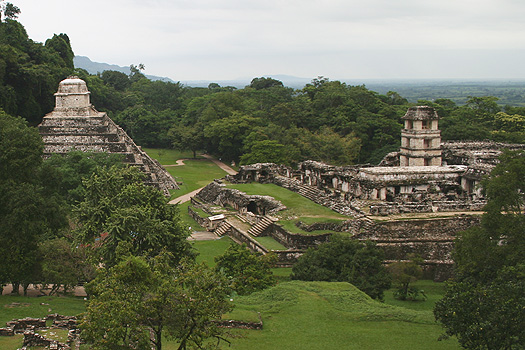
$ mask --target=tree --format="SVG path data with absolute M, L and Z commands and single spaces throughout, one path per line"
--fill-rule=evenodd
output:
M 36 256 L 39 241 L 55 236 L 59 230 L 67 224 L 63 204 L 58 195 L 49 190 L 49 181 L 42 169 L 42 153 L 43 147 L 42 140 L 36 129 L 28 127 L 26 122 L 22 119 L 9 116 L 0 110 L 0 255 L 6 257 L 0 265 L 0 285 L 11 282 L 17 292 L 20 284 L 26 286 L 32 283 L 38 266 Z
M 392 276 L 393 283 L 398 286 L 398 290 L 394 292 L 394 298 L 401 300 L 417 300 L 420 293 L 426 299 L 424 292 L 415 287 L 409 285 L 415 282 L 421 278 L 423 274 L 420 264 L 422 263 L 422 258 L 415 256 L 410 256 L 410 261 L 402 261 L 391 263 L 393 264 L 388 265 L 388 269 Z
M 128 75 L 124 73 L 119 71 L 106 70 L 102 72 L 100 77 L 104 82 L 104 84 L 109 85 L 119 91 L 123 91 L 131 86 L 131 82 Z
M 265 163 L 288 164 L 290 163 L 290 159 L 287 156 L 287 151 L 286 146 L 283 145 L 274 140 L 264 140 L 260 141 L 256 141 L 251 144 L 249 148 L 249 152 L 242 155 L 240 159 L 240 165 L 259 163 Z
M 143 175 L 137 168 L 133 167 L 121 169 L 114 166 L 108 169 L 99 168 L 90 178 L 84 181 L 85 193 L 85 198 L 75 209 L 77 222 L 76 239 L 79 243 L 93 247 L 95 256 L 106 266 L 112 266 L 118 262 L 115 252 L 118 245 L 122 241 L 131 243 L 133 253 L 137 255 L 154 256 L 164 249 L 173 254 L 176 262 L 183 257 L 189 257 L 193 255 L 190 244 L 185 240 L 188 234 L 181 223 L 177 207 L 169 204 L 163 194 L 157 189 L 143 183 Z
M 239 158 L 242 154 L 244 140 L 256 126 L 259 120 L 260 119 L 234 112 L 230 117 L 219 120 L 206 125 L 204 129 L 204 136 L 207 137 L 215 151 L 222 155 L 225 159 L 238 161 Z
M 436 303 L 434 310 L 436 320 L 444 326 L 448 335 L 456 335 L 462 348 L 471 349 L 499 349 L 504 350 L 523 349 L 525 345 L 525 265 L 521 264 L 515 267 L 501 269 L 497 278 L 489 283 L 478 283 L 471 280 L 453 281 L 447 285 L 447 292 L 444 298 Z
M 57 238 L 40 242 L 39 249 L 38 260 L 41 270 L 41 277 L 40 282 L 45 285 L 52 285 L 50 295 L 59 292 L 60 288 L 66 293 L 80 282 L 92 280 L 94 276 L 94 271 L 92 267 L 88 262 L 84 253 L 85 248 L 79 246 L 74 248 L 69 241 L 64 238 Z
M 215 321 L 232 308 L 227 300 L 229 290 L 226 280 L 220 275 L 203 265 L 193 265 L 183 264 L 173 267 L 169 262 L 173 260 L 164 253 L 149 260 L 129 255 L 123 257 L 121 262 L 107 270 L 101 270 L 96 279 L 89 283 L 86 287 L 91 296 L 80 325 L 82 338 L 88 341 L 97 349 L 154 349 L 161 350 L 163 337 L 176 340 L 179 345 L 178 349 L 203 348 L 204 343 L 209 348 L 218 348 L 219 341 L 224 339 L 223 332 Z M 208 342 L 211 337 L 219 340 L 216 344 Z
M 292 279 L 296 279 L 308 281 L 330 281 L 349 282 L 373 298 L 382 300 L 384 291 L 390 287 L 391 279 L 386 269 L 382 264 L 383 260 L 383 251 L 375 246 L 372 242 L 361 242 L 353 239 L 350 237 L 336 234 L 331 236 L 330 242 L 321 244 L 316 248 L 309 248 L 304 255 L 302 255 L 292 269 Z
M 98 167 L 108 168 L 112 166 L 119 167 L 124 167 L 122 156 L 118 154 L 100 153 L 76 151 L 71 151 L 66 154 L 55 154 L 45 160 L 43 165 L 48 178 L 55 192 L 60 194 L 66 201 L 70 205 L 75 205 L 84 199 L 84 193 L 83 180 L 87 179 L 95 172 Z
M 200 124 L 196 124 L 189 126 L 185 126 L 181 124 L 174 127 L 169 130 L 168 134 L 172 141 L 173 148 L 183 151 L 185 150 L 189 150 L 193 152 L 193 158 L 196 158 L 196 152 L 204 148 L 204 139 L 203 128 Z
M 2 12 L 6 19 L 14 20 L 17 19 L 21 11 L 18 7 L 9 2 L 4 2 L 4 0 L 0 1 L 0 24 L 2 21 Z
M 460 343 L 464 348 L 487 349 L 522 349 L 525 345 L 525 297 L 525 255 L 525 217 L 522 212 L 525 195 L 525 155 L 523 151 L 504 152 L 500 158 L 500 162 L 482 184 L 488 200 L 480 227 L 474 227 L 457 235 L 453 256 L 455 263 L 455 278 L 449 285 L 444 298 L 437 303 L 434 310 L 435 317 L 445 328 L 447 334 L 457 336 Z
M 262 77 L 258 78 L 253 78 L 249 86 L 257 90 L 265 89 L 273 87 L 283 87 L 283 83 L 281 81 L 271 78 Z
M 216 264 L 216 270 L 221 272 L 230 278 L 232 289 L 240 295 L 245 295 L 250 294 L 256 291 L 264 289 L 275 284 L 275 280 L 271 269 L 276 261 L 276 256 L 273 254 L 259 255 L 251 252 L 244 244 L 240 245 L 235 243 L 231 243 L 230 247 L 226 250 L 224 254 L 215 258 Z

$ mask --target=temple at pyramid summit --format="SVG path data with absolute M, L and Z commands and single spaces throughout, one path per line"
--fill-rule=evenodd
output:
M 48 157 L 53 154 L 64 154 L 72 150 L 77 150 L 87 152 L 103 152 L 122 155 L 124 162 L 132 166 L 136 166 L 146 174 L 146 183 L 155 186 L 169 196 L 169 189 L 177 189 L 177 183 L 169 173 L 155 160 L 150 157 L 138 146 L 134 142 L 123 129 L 110 119 L 106 113 L 97 111 L 90 103 L 90 93 L 85 82 L 75 76 L 71 76 L 60 82 L 57 93 L 55 93 L 56 102 L 54 110 L 43 118 L 42 122 L 38 127 L 44 142 L 44 156 Z

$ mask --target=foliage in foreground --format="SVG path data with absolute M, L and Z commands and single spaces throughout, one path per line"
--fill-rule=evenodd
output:
M 216 270 L 222 272 L 231 279 L 231 286 L 234 291 L 241 295 L 245 295 L 268 287 L 275 284 L 275 279 L 272 273 L 271 269 L 276 260 L 276 256 L 272 254 L 260 255 L 253 253 L 244 245 L 240 245 L 232 242 L 227 250 L 221 255 L 215 258 L 216 266 Z
M 480 227 L 474 227 L 460 234 L 456 240 L 454 258 L 456 265 L 456 278 L 450 285 L 444 298 L 437 303 L 434 311 L 436 319 L 445 327 L 447 334 L 456 336 L 463 347 L 471 349 L 525 349 L 525 253 L 525 217 L 522 212 L 525 200 L 525 154 L 521 152 L 505 152 L 500 159 L 501 163 L 497 165 L 483 184 L 488 200 Z
M 124 168 L 112 167 L 108 169 L 99 168 L 88 180 L 84 181 L 85 193 L 84 199 L 75 210 L 78 224 L 76 231 L 76 236 L 79 243 L 92 247 L 97 258 L 107 266 L 113 266 L 117 262 L 115 253 L 119 242 L 129 242 L 135 255 L 155 256 L 164 248 L 172 254 L 176 262 L 184 256 L 188 257 L 192 256 L 191 247 L 186 238 L 189 233 L 182 226 L 177 207 L 168 204 L 164 195 L 157 189 L 143 183 L 142 174 L 137 168 Z
M 330 281 L 349 282 L 373 298 L 382 300 L 384 291 L 390 287 L 391 283 L 391 277 L 382 264 L 384 252 L 371 242 L 361 242 L 342 235 L 332 235 L 331 240 L 322 244 L 315 248 L 309 248 L 304 255 L 302 255 L 292 269 L 292 279 L 297 279 L 307 281 Z
M 129 255 L 112 268 L 101 270 L 99 276 L 86 286 L 91 296 L 85 313 L 81 321 L 82 337 L 90 343 L 94 349 L 124 349 L 149 350 L 153 347 L 161 350 L 163 337 L 174 340 L 179 344 L 178 349 L 197 348 L 218 348 L 221 340 L 225 340 L 223 330 L 214 322 L 231 309 L 227 296 L 230 291 L 226 278 L 203 265 L 189 265 L 184 263 L 174 268 L 169 262 L 173 260 L 164 253 L 148 261 L 143 258 Z M 215 338 L 217 342 L 207 342 L 211 338 Z

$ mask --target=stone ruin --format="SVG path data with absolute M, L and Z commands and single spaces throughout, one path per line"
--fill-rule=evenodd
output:
M 41 318 L 37 318 L 25 317 L 27 318 L 13 320 L 6 323 L 6 327 L 0 328 L 0 336 L 13 336 L 16 334 L 24 334 L 23 347 L 20 349 L 25 349 L 29 347 L 44 347 L 48 349 L 66 350 L 71 349 L 73 344 L 79 339 L 79 333 L 77 327 L 77 318 L 74 316 L 65 316 L 57 314 L 51 314 Z M 55 329 L 68 329 L 67 343 L 62 343 L 48 338 L 37 332 L 46 329 L 46 330 Z M 48 321 L 52 321 L 51 327 L 46 326 Z
M 56 103 L 54 110 L 43 118 L 42 122 L 38 127 L 44 142 L 44 156 L 48 157 L 53 154 L 64 154 L 72 150 L 96 152 L 104 152 L 121 155 L 125 163 L 140 168 L 146 175 L 145 182 L 158 188 L 169 196 L 169 189 L 178 189 L 177 183 L 169 173 L 155 160 L 150 157 L 138 146 L 134 142 L 123 129 L 113 122 L 105 112 L 99 112 L 90 104 L 90 93 L 85 82 L 75 76 L 71 76 L 59 83 L 58 91 L 55 95 Z
M 336 232 L 348 232 L 356 239 L 373 241 L 384 248 L 386 256 L 385 263 L 407 259 L 408 254 L 415 253 L 423 257 L 427 276 L 439 280 L 449 278 L 452 268 L 451 254 L 456 233 L 480 223 L 480 214 L 486 202 L 479 186 L 481 179 L 492 170 L 504 149 L 525 150 L 525 145 L 507 144 L 491 142 L 441 142 L 437 115 L 433 108 L 425 106 L 411 107 L 404 116 L 405 126 L 401 135 L 401 150 L 386 156 L 379 166 L 362 165 L 344 166 L 334 166 L 314 161 L 306 161 L 299 164 L 297 169 L 271 163 L 262 163 L 242 166 L 237 175 L 227 176 L 227 180 L 233 183 L 259 182 L 276 184 L 298 193 L 307 198 L 351 218 L 340 225 L 320 224 L 311 230 L 327 229 Z M 286 247 L 287 251 L 276 251 L 283 265 L 292 263 L 306 248 L 329 240 L 329 234 L 311 236 L 287 232 L 276 221 L 268 224 L 257 235 L 270 236 Z M 235 240 L 246 243 L 253 250 L 264 252 L 265 248 L 260 246 L 249 236 L 225 224 L 219 228 L 220 235 L 227 233 Z M 207 193 L 215 193 L 214 198 L 229 197 L 233 203 L 227 203 L 234 208 L 245 208 L 246 199 L 239 201 L 231 196 L 216 193 L 225 189 L 211 184 L 196 197 L 205 202 L 209 200 Z M 214 204 L 224 205 L 220 200 Z

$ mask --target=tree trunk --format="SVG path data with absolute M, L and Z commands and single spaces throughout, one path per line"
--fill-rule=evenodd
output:
M 18 283 L 13 283 L 12 281 L 12 294 L 20 295 L 19 294 L 19 288 L 20 284 L 17 282 Z

